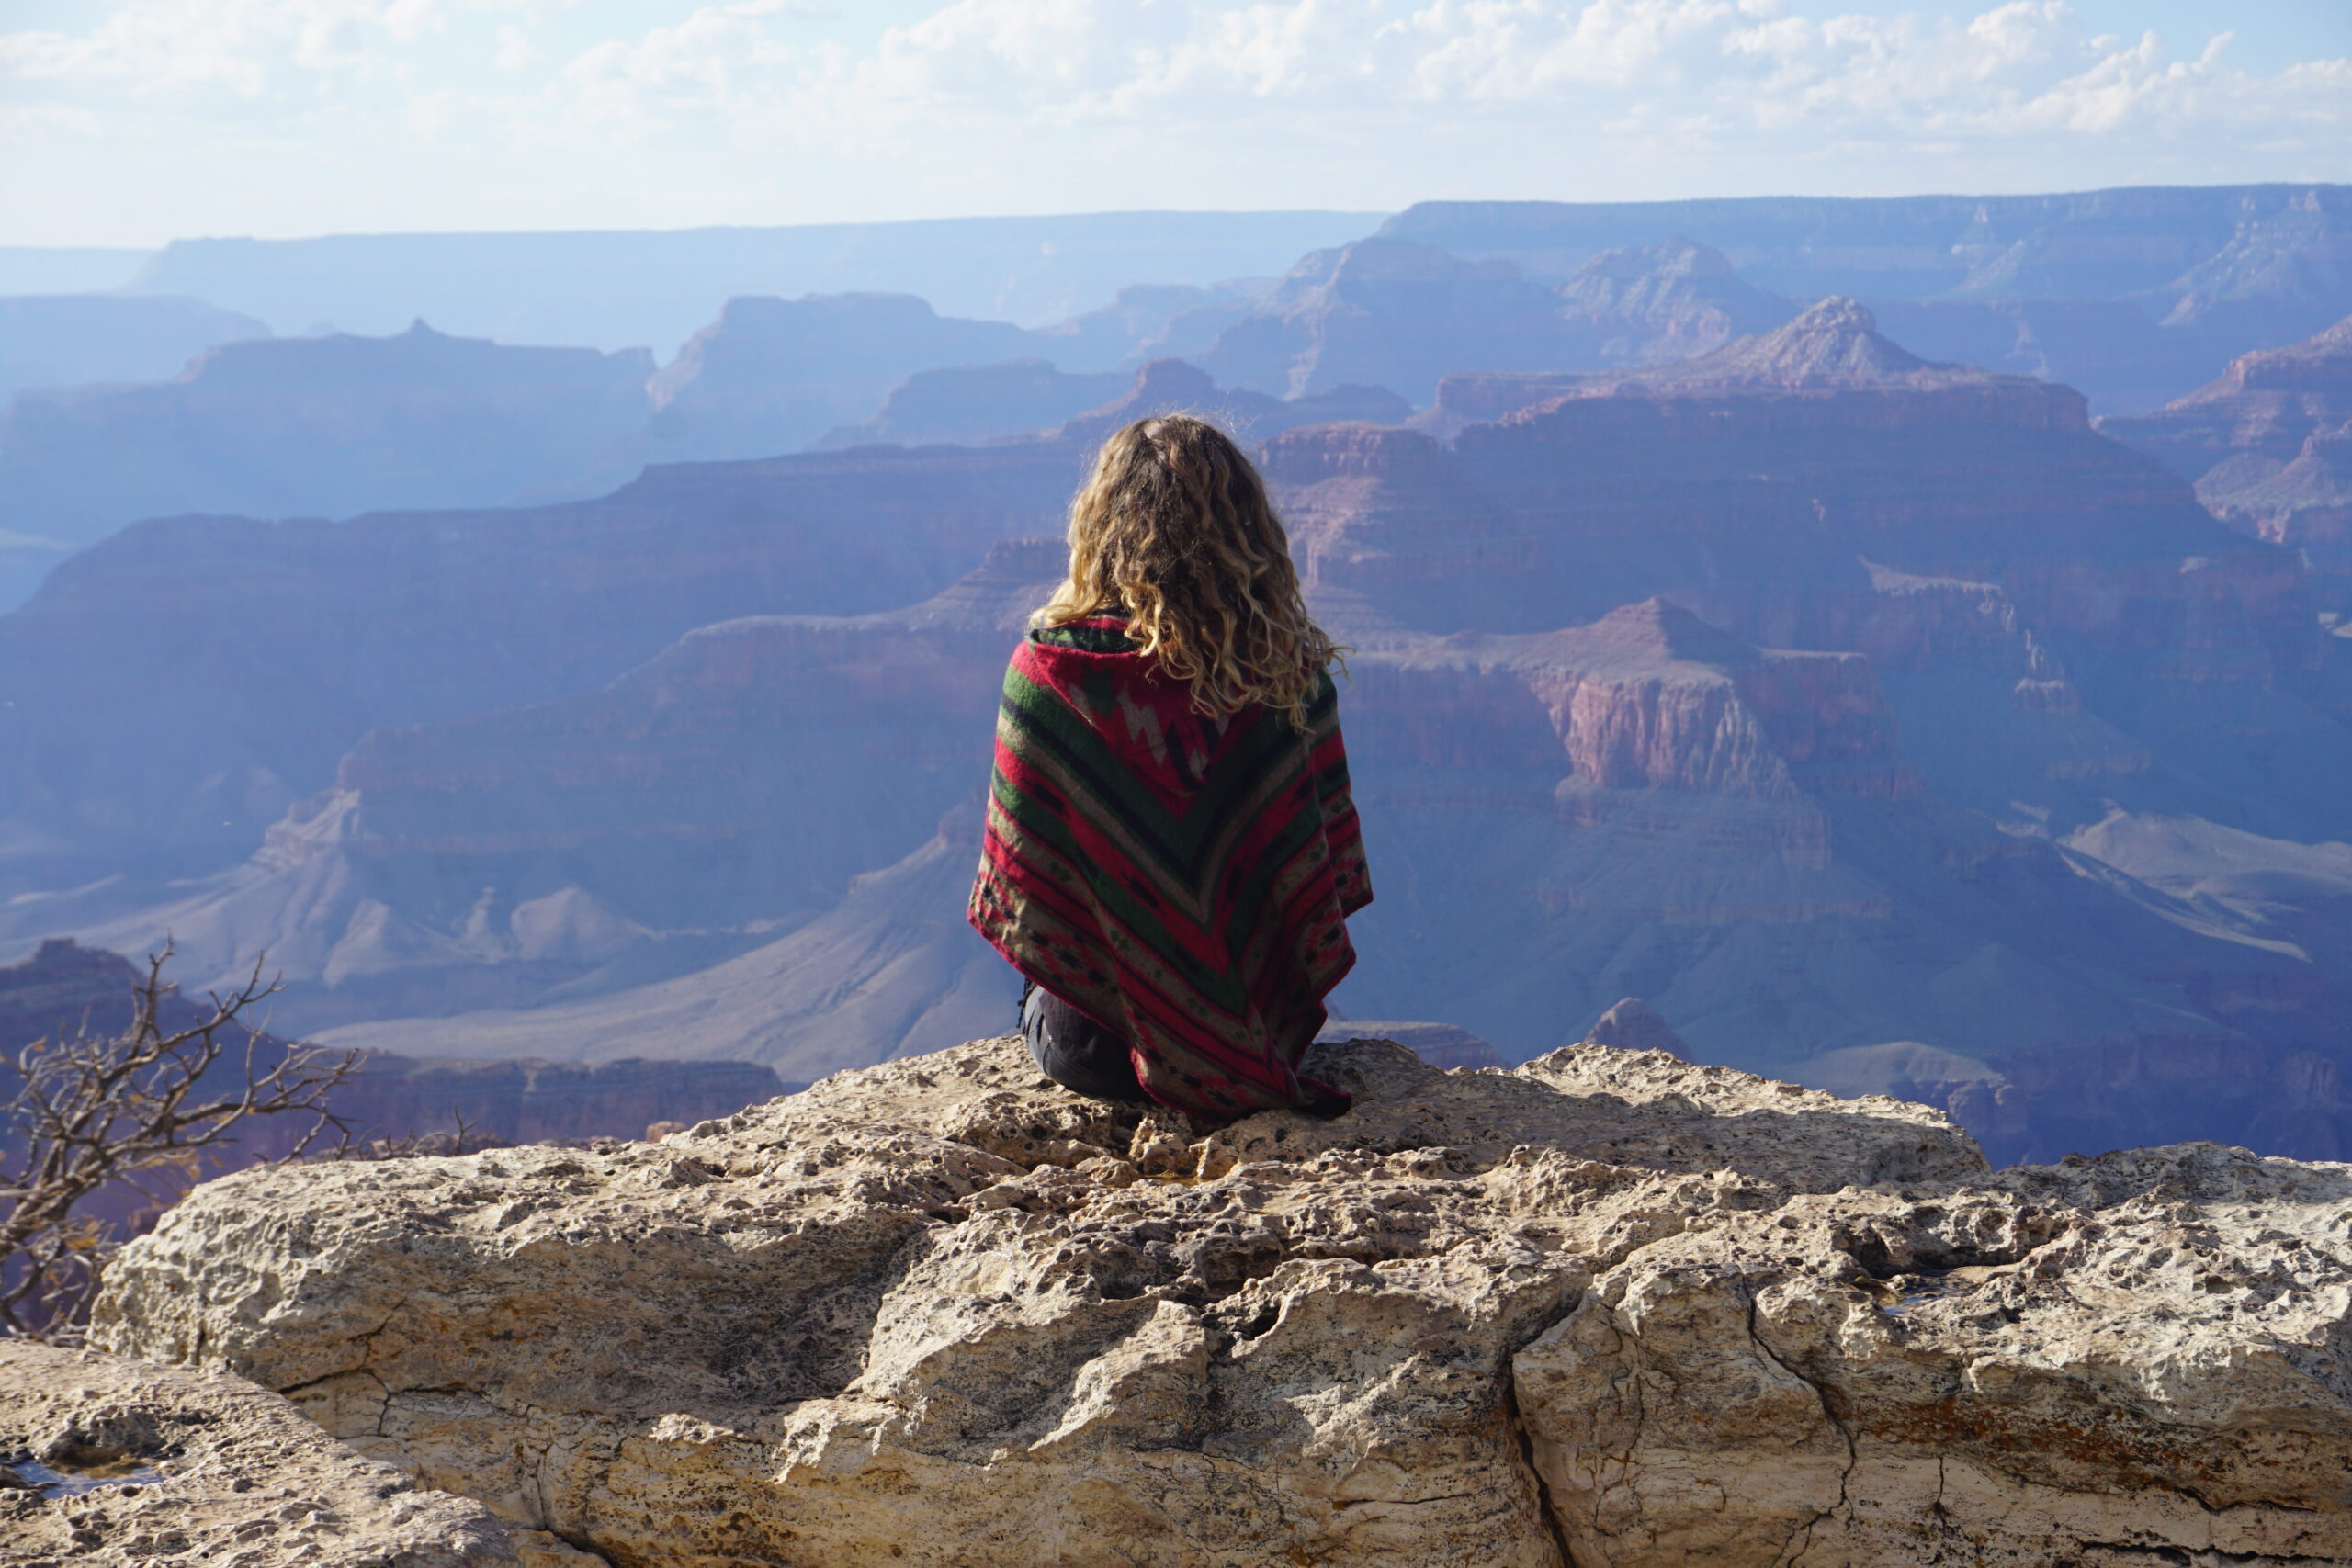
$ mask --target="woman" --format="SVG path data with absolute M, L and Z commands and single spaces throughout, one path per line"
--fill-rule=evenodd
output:
M 1135 423 L 1108 439 L 1071 510 L 1069 574 L 1012 659 L 1004 684 L 983 856 L 969 919 L 1027 979 L 1023 1029 L 1041 1069 L 1066 1087 L 1100 1098 L 1149 1100 L 1216 1120 L 1281 1105 L 1334 1116 L 1348 1108 L 1347 1095 L 1296 1072 L 1325 1016 L 1324 998 L 1355 962 L 1344 919 L 1372 899 L 1329 671 L 1342 653 L 1306 614 L 1283 530 L 1250 461 L 1222 432 L 1196 418 L 1170 416 Z

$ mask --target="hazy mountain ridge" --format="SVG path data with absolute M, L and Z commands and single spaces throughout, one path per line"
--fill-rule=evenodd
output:
M 195 355 L 223 343 L 270 336 L 270 327 L 259 320 L 186 297 L 90 294 L 0 295 L 0 404 L 24 389 L 162 380 L 179 373 Z
M 147 523 L 66 564 L 31 605 L 0 619 L 0 671 L 59 670 L 0 705 L 1 924 L 18 942 L 63 928 L 132 947 L 169 922 L 206 965 L 277 953 L 298 982 L 288 1007 L 355 1040 L 479 1054 L 745 1051 L 812 1071 L 1000 1029 L 1010 984 L 956 922 L 998 665 L 1058 558 L 1012 541 L 1054 533 L 1093 442 L 1128 418 L 1179 406 L 1225 418 L 1261 450 L 1317 613 L 1359 650 L 1348 714 L 1382 897 L 1359 922 L 1368 964 L 1345 1010 L 1453 1021 L 1520 1055 L 1565 1039 L 1622 996 L 1647 997 L 1703 1055 L 1757 1066 L 1909 1083 L 2012 1151 L 2132 1133 L 2140 1122 L 2352 1150 L 2339 1084 L 2351 956 L 2329 934 L 2343 905 L 2324 846 L 2352 840 L 2352 687 L 2300 554 L 2215 522 L 2179 477 L 2097 432 L 2075 389 L 1921 355 L 1857 300 L 1776 301 L 1697 243 L 1600 257 L 1564 285 L 1530 281 L 1516 263 L 1379 242 L 1314 257 L 1269 291 L 1131 297 L 1094 345 L 1219 327 L 1203 359 L 1252 354 L 1295 399 L 1237 387 L 1179 357 L 1148 361 L 1124 393 L 1068 414 L 1080 378 L 1035 356 L 910 381 L 899 412 L 993 445 L 900 446 L 663 467 L 599 500 L 520 512 L 370 516 L 341 524 Z M 852 321 L 892 319 L 963 354 L 1052 334 L 942 318 L 917 300 L 749 301 L 779 333 L 717 332 L 664 387 L 710 433 L 794 394 L 768 367 L 858 352 Z M 1457 351 L 1428 409 L 1340 375 L 1420 377 Z M 1534 369 L 1476 371 L 1482 342 L 1528 354 Z
M 1428 201 L 1388 220 L 1382 235 L 1446 249 L 1469 259 L 1510 259 L 1531 277 L 1564 279 L 1600 253 L 1670 231 L 1720 250 L 1751 284 L 1797 299 L 1835 293 L 1897 299 L 1950 298 L 2146 299 L 2158 319 L 2207 316 L 2235 303 L 2275 300 L 2280 324 L 2342 288 L 2340 240 L 2352 222 L 2352 186 L 2308 183 L 2198 187 L 2133 187 L 2043 196 L 1727 198 L 1611 203 Z M 2343 312 L 2335 310 L 2296 330 L 2274 323 L 2282 342 L 2303 336 Z
M 736 299 L 666 367 L 643 353 L 520 347 L 436 333 L 421 321 L 394 338 L 329 336 L 237 344 L 209 351 L 173 381 L 24 392 L 0 411 L 0 604 L 17 603 L 62 554 L 136 520 L 202 511 L 294 518 L 418 507 L 512 504 L 606 492 L 650 462 L 747 459 L 793 452 L 871 414 L 871 429 L 824 445 L 900 438 L 978 440 L 1049 430 L 1117 398 L 1143 348 L 1169 337 L 1172 317 L 1229 297 L 1207 289 L 1131 289 L 1111 309 L 1047 332 L 941 316 L 911 295 Z M 1346 408 L 1399 418 L 1405 408 L 1386 400 Z M 1007 405 L 1006 387 L 1027 389 L 1028 406 Z M 1252 420 L 1279 420 L 1258 397 Z M 900 417 L 932 427 L 898 431 Z
M 1196 286 L 1278 273 L 1302 252 L 1365 233 L 1382 214 L 1314 211 L 1133 212 L 669 231 L 339 235 L 297 240 L 209 239 L 175 241 L 150 258 L 130 287 L 136 291 L 191 294 L 297 332 L 325 321 L 356 333 L 385 333 L 421 315 L 459 334 L 620 349 L 642 344 L 667 357 L 729 297 L 878 291 L 918 294 L 951 316 L 995 318 L 1041 327 L 1096 310 L 1137 281 Z
M 1348 722 L 1382 897 L 1357 923 L 1367 953 L 1411 951 L 1413 964 L 1370 964 L 1341 1004 L 1354 1013 L 1447 1018 L 1523 1055 L 1629 994 L 1649 998 L 1701 1053 L 1799 1074 L 1815 1055 L 1913 1041 L 1985 1066 L 1950 1086 L 2012 1150 L 2050 1135 L 2052 1063 L 2094 1047 L 2132 1061 L 2254 1061 L 2248 1095 L 2335 1057 L 2344 959 L 2278 934 L 2325 916 L 2324 888 L 2249 910 L 2142 879 L 2072 834 L 2106 821 L 2225 821 L 2294 844 L 2352 839 L 2352 731 L 2319 705 L 2342 696 L 2342 660 L 2313 617 L 2296 557 L 2216 524 L 2177 478 L 2093 432 L 2077 394 L 2026 378 L 1920 362 L 1836 299 L 1696 361 L 1579 378 L 1443 443 L 1399 427 L 1331 423 L 1274 434 L 1264 459 L 1320 612 L 1357 647 Z M 565 694 L 353 731 L 334 787 L 272 831 L 274 849 L 169 908 L 207 964 L 278 950 L 299 982 L 288 1009 L 356 1042 L 472 1054 L 642 1053 L 630 1039 L 771 1055 L 796 1075 L 999 1025 L 1009 986 L 956 923 L 1000 660 L 1059 560 L 1053 544 L 1003 545 L 981 573 L 909 610 L 682 625 L 632 672 L 589 681 L 583 644 Z M 574 530 L 571 550 L 617 592 L 645 540 L 701 539 L 676 612 L 754 562 L 797 560 L 797 592 L 881 592 L 864 558 L 913 562 L 911 526 L 946 553 L 1050 530 L 1095 434 L 1163 397 L 1198 394 L 1200 371 L 1148 367 L 1128 400 L 1046 440 L 663 468 L 605 502 L 510 517 Z M 499 576 L 504 612 L 579 627 L 580 588 Z M 711 499 L 731 494 L 749 518 L 824 514 L 835 526 L 790 541 L 711 528 Z M 861 556 L 815 556 L 859 496 Z M 401 620 L 342 591 L 338 635 Z M 153 910 L 84 930 L 127 946 L 165 915 Z M 2076 1131 L 2154 1111 L 2125 1093 Z M 2319 1110 L 2296 1135 L 2314 1153 L 2338 1125 Z M 2243 1131 L 2247 1101 L 2215 1090 L 2213 1113 Z M 427 524 L 348 524 L 346 539 Z
M 1797 308 L 1736 279 L 1719 253 L 1679 240 L 1605 253 L 1557 288 L 1526 279 L 1509 260 L 1470 261 L 1430 246 L 1376 238 L 1306 257 L 1270 292 L 1261 310 L 1234 323 L 1195 357 L 1219 381 L 1291 398 L 1352 382 L 1388 386 L 1421 404 L 1449 371 L 1575 371 L 1679 357 L 1717 348 L 1738 333 L 1777 326 Z
M 0 592 L 19 596 L 66 548 L 130 519 L 195 511 L 335 515 L 411 505 L 490 504 L 599 492 L 650 461 L 744 458 L 874 441 L 989 440 L 1052 427 L 1096 404 L 1111 371 L 1172 355 L 1193 358 L 1225 388 L 1291 399 L 1351 385 L 1386 388 L 1426 404 L 1450 373 L 1570 375 L 1700 356 L 1799 314 L 1809 293 L 1774 294 L 1734 265 L 1783 266 L 1867 209 L 1891 224 L 1911 209 L 1864 204 L 1796 222 L 1780 207 L 1738 209 L 1780 235 L 1778 252 L 1706 206 L 1626 209 L 1610 222 L 1652 223 L 1551 275 L 1567 253 L 1530 241 L 1562 226 L 1590 236 L 1615 231 L 1541 205 L 1480 220 L 1415 209 L 1380 236 L 1312 253 L 1271 284 L 1140 284 L 1052 327 L 956 314 L 909 294 L 744 295 L 729 301 L 635 393 L 616 384 L 635 362 L 442 337 L 324 338 L 258 345 L 171 386 L 46 393 L 10 413 L 0 445 Z M 1941 297 L 1887 300 L 1881 323 L 1916 353 L 2081 384 L 2102 412 L 2144 410 L 2218 372 L 2232 354 L 2270 342 L 2295 310 L 2352 307 L 2329 186 L 2280 204 L 2276 193 L 2239 193 L 2241 212 L 2223 236 L 2209 192 L 2139 193 L 2136 208 L 2117 193 L 1995 206 L 1960 249 L 1999 256 Z M 1918 294 L 1900 245 L 1868 253 L 1849 244 L 1837 254 L 1874 266 L 1870 292 Z M 2140 252 L 2185 267 L 2176 298 L 2113 289 L 2153 265 Z M 2101 254 L 2110 263 L 2104 296 L 2055 298 Z M 1736 254 L 1675 233 L 1673 218 L 1691 217 L 1740 243 Z M 1426 230 L 1460 242 L 1459 253 L 1396 236 Z M 522 250 L 557 254 L 565 236 L 521 236 Z M 312 251 L 230 248 L 216 254 L 290 257 Z M 135 313 L 157 303 L 126 294 L 108 308 Z M 386 244 L 429 254 L 429 236 Z M 1153 265 L 1181 272 L 1182 246 Z M 1984 236 L 2017 231 L 2004 251 Z
M 528 500 L 532 491 L 607 490 L 634 471 L 611 448 L 642 423 L 651 357 L 641 351 L 609 355 L 584 349 L 509 347 L 437 334 L 420 321 L 398 337 L 269 339 L 210 348 L 175 379 L 146 386 L 21 392 L 0 412 L 0 512 L 53 537 L 85 544 L 138 519 L 197 511 L 314 517 L 395 508 L 495 504 Z

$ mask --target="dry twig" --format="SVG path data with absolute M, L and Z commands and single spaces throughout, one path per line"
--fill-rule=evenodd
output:
M 166 1022 L 175 987 L 162 977 L 174 951 L 168 941 L 134 988 L 134 1017 L 126 1031 L 107 1035 L 81 1030 L 26 1045 L 15 1058 L 16 1089 L 0 1109 L 0 1335 L 71 1339 L 85 1320 L 107 1261 L 122 1241 L 116 1225 L 77 1211 L 102 1190 L 120 1186 L 164 1208 L 178 1198 L 253 1120 L 289 1114 L 311 1117 L 311 1126 L 278 1156 L 295 1158 L 329 1128 L 348 1132 L 328 1105 L 329 1092 L 350 1073 L 358 1057 L 296 1044 L 280 1047 L 242 1016 L 283 987 L 255 968 L 236 992 L 209 994 L 209 1012 L 183 1028 Z M 242 1043 L 242 1070 L 211 1073 Z

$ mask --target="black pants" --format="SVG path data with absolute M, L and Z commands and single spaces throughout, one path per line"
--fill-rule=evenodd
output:
M 1023 1033 L 1040 1071 L 1067 1089 L 1092 1098 L 1125 1102 L 1148 1103 L 1148 1098 L 1136 1079 L 1127 1043 L 1043 987 L 1031 984 L 1025 992 L 1022 1010 Z

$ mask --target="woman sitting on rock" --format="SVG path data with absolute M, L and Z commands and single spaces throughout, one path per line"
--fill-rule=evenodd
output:
M 1308 616 L 1283 530 L 1254 467 L 1227 436 L 1198 418 L 1170 416 L 1134 423 L 1109 438 L 1071 508 L 1069 573 L 1012 658 L 1004 683 L 982 862 L 969 906 L 970 921 L 1027 978 L 1023 1029 L 1041 1070 L 1072 1090 L 1103 1099 L 1155 1102 L 1217 1121 L 1275 1106 L 1339 1115 L 1349 1097 L 1297 1071 L 1326 1015 L 1324 998 L 1355 962 L 1344 919 L 1372 899 L 1329 671 L 1342 653 Z

